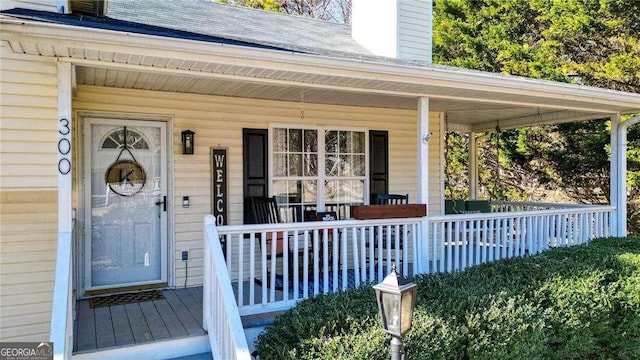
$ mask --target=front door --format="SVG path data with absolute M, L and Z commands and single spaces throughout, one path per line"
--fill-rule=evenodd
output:
M 84 166 L 85 222 L 84 291 L 132 288 L 165 284 L 167 280 L 167 215 L 166 126 L 165 122 L 103 119 L 85 118 L 83 132 L 85 161 Z

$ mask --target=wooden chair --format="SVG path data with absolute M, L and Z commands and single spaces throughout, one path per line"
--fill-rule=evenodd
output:
M 466 209 L 464 200 L 445 200 L 445 215 L 454 214 L 463 214 Z
M 409 203 L 409 198 L 408 194 L 403 195 L 397 194 L 373 194 L 372 204 L 377 205 L 400 205 Z M 382 236 L 382 245 L 386 250 L 387 244 L 387 240 L 389 240 L 392 251 L 395 251 L 395 228 L 388 234 L 385 227 Z M 400 258 L 395 260 L 399 263 L 398 267 L 402 270 L 403 243 L 404 241 L 403 236 L 404 230 L 402 225 L 399 230 L 400 240 L 399 244 Z M 379 244 L 378 233 L 374 233 L 374 248 L 378 248 Z M 377 251 L 374 251 L 374 257 L 377 262 Z
M 409 198 L 408 194 L 403 195 L 395 194 L 374 194 L 374 198 L 372 203 L 376 205 L 384 205 L 405 204 L 409 204 Z
M 273 224 L 282 222 L 277 202 L 275 197 L 251 197 L 250 200 L 254 218 L 256 224 Z M 267 257 L 267 279 L 270 279 L 270 262 L 274 256 L 276 262 L 278 258 L 284 258 L 284 241 L 286 240 L 283 232 L 276 232 L 276 238 L 275 253 L 271 253 L 273 238 L 271 234 L 267 235 L 266 245 Z M 290 249 L 288 255 L 289 259 L 289 268 L 292 269 L 293 258 Z M 263 242 L 259 239 L 258 239 L 260 246 Z M 257 282 L 261 283 L 260 279 L 256 279 Z M 281 278 L 282 278 L 282 275 L 275 274 Z
M 335 221 L 340 219 L 336 211 L 332 211 L 318 212 L 314 210 L 305 210 L 304 215 L 305 221 Z M 332 245 L 333 235 L 333 228 L 326 228 L 329 237 L 328 250 L 328 259 L 329 265 L 331 268 L 333 256 L 333 249 Z M 323 266 L 323 259 L 322 244 L 320 244 L 319 254 L 319 262 L 320 266 Z M 325 229 L 321 229 L 319 233 L 320 242 L 322 238 L 322 234 Z M 342 230 L 338 229 L 338 234 L 340 234 Z M 340 238 L 340 235 L 337 236 Z M 313 232 L 311 235 L 313 236 Z
M 478 212 L 483 213 L 488 213 L 492 212 L 491 208 L 491 204 L 490 201 L 486 200 L 469 200 L 465 201 L 465 207 L 466 211 Z

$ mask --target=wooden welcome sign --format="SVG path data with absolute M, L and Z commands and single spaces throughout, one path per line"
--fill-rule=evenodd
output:
M 228 216 L 227 209 L 227 149 L 212 149 L 212 196 L 213 214 L 216 220 L 216 225 L 226 225 Z

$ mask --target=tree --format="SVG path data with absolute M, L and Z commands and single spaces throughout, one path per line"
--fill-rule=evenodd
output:
M 351 15 L 351 0 L 217 0 L 218 2 L 262 9 L 277 12 L 283 12 L 288 14 L 299 15 L 316 19 L 341 23 L 350 23 Z
M 434 62 L 448 65 L 565 82 L 576 81 L 582 84 L 640 93 L 640 0 L 442 0 L 436 0 L 434 10 Z M 562 189 L 565 195 L 578 202 L 591 203 L 609 203 L 609 123 L 604 119 L 576 124 L 566 124 L 542 128 L 532 128 L 502 132 L 500 138 L 492 136 L 480 150 L 485 166 L 480 175 L 481 182 L 488 187 L 492 198 L 507 197 L 514 200 L 529 197 L 535 201 L 552 189 Z M 630 232 L 640 233 L 640 130 L 631 128 L 628 144 L 629 148 L 628 158 L 629 226 Z M 523 174 L 534 174 L 535 178 L 525 178 Z
M 261 9 L 276 12 L 281 12 L 280 2 L 277 0 L 215 0 L 221 3 L 248 7 Z

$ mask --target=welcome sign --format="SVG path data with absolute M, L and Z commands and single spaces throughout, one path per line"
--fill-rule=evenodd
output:
M 227 225 L 227 149 L 220 149 L 212 148 L 212 196 L 213 214 L 216 220 L 216 225 Z

